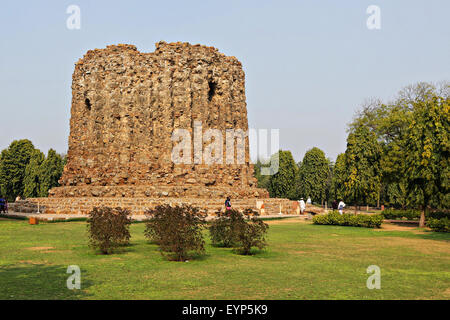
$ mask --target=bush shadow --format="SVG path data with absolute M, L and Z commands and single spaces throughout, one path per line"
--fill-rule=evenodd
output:
M 72 300 L 83 299 L 92 295 L 85 291 L 92 285 L 92 281 L 86 280 L 86 272 L 81 268 L 81 289 L 67 289 L 67 280 L 73 273 L 67 273 L 67 266 L 60 266 L 37 264 L 25 264 L 19 265 L 4 266 L 0 267 L 0 300 Z

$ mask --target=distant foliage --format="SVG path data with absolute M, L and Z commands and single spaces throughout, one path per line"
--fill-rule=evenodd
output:
M 131 218 L 129 216 L 129 211 L 124 209 L 118 208 L 101 207 L 99 208 L 94 208 L 89 214 L 88 222 L 87 226 L 89 235 L 89 243 L 91 247 L 100 249 L 102 254 L 110 254 L 119 246 L 128 244 L 131 236 L 129 230 L 129 226 L 131 222 Z
M 347 139 L 347 148 L 345 154 L 346 179 L 344 183 L 345 187 L 344 197 L 350 202 L 357 205 L 362 205 L 371 203 L 376 204 L 378 199 L 381 187 L 381 178 L 380 161 L 382 153 L 382 149 L 374 132 L 370 131 L 368 127 L 360 126 L 350 133 Z
M 400 210 L 402 209 L 385 209 L 382 213 L 386 220 L 387 219 L 398 219 L 417 220 L 420 218 L 421 212 L 420 210 L 410 209 Z M 450 219 L 450 212 L 448 211 L 427 211 L 426 214 L 426 218 L 441 219 L 446 218 Z
M 41 180 L 42 176 L 41 171 L 41 166 L 45 159 L 45 156 L 40 150 L 34 149 L 31 158 L 25 170 L 24 185 L 24 189 L 23 196 L 27 198 L 35 197 L 39 197 L 41 193 Z
M 170 260 L 183 261 L 187 260 L 192 253 L 199 254 L 203 254 L 205 243 L 202 232 L 205 224 L 205 214 L 200 213 L 198 208 L 186 205 L 177 206 L 161 205 L 153 209 L 147 211 L 146 214 L 149 220 L 146 224 L 145 236 L 150 240 L 158 244 L 162 254 L 167 256 Z
M 9 147 L 1 152 L 0 163 L 0 185 L 1 195 L 6 196 L 9 201 L 13 201 L 17 195 L 23 196 L 24 188 L 24 181 L 26 168 L 32 156 L 35 149 L 31 141 L 25 139 L 23 140 L 16 140 L 11 143 Z
M 23 197 L 48 197 L 48 190 L 54 187 L 59 186 L 58 181 L 62 174 L 65 160 L 51 148 L 49 151 L 47 157 L 38 149 L 34 148 L 32 142 L 28 140 L 17 140 L 12 142 L 8 148 L 2 151 L 0 158 L 0 194 L 7 197 L 9 201 L 12 201 L 19 195 Z
M 402 210 L 389 209 L 385 209 L 382 213 L 385 219 L 395 220 L 398 219 L 402 219 L 404 218 L 408 220 L 416 220 L 420 218 L 420 211 L 412 209 Z
M 427 221 L 426 225 L 434 231 L 439 232 L 450 232 L 450 220 L 449 218 L 445 218 L 439 219 L 429 218 Z
M 299 168 L 299 197 L 305 198 L 309 197 L 318 203 L 322 203 L 326 198 L 327 179 L 328 179 L 330 172 L 330 165 L 329 160 L 325 157 L 325 153 L 321 149 L 314 147 L 306 152 L 300 167 Z
M 379 214 L 373 215 L 363 215 L 345 214 L 341 215 L 338 213 L 330 213 L 323 215 L 317 215 L 313 217 L 313 223 L 321 225 L 330 225 L 351 226 L 358 227 L 375 228 L 379 228 L 383 221 L 383 215 Z
M 264 166 L 262 162 L 258 159 L 256 163 L 254 165 L 254 175 L 257 180 L 257 186 L 258 188 L 269 189 L 269 185 L 270 175 L 262 175 L 261 172 L 261 168 Z
M 373 100 L 366 103 L 350 125 L 350 134 L 355 134 L 359 128 L 363 127 L 374 133 L 382 148 L 380 163 L 382 185 L 379 195 L 382 203 L 398 208 L 412 208 L 421 210 L 420 226 L 424 226 L 426 212 L 432 209 L 450 209 L 450 122 L 450 84 L 447 80 L 439 84 L 435 84 L 422 82 L 403 88 L 392 102 L 385 104 L 378 100 Z
M 278 172 L 270 176 L 269 180 L 268 189 L 271 197 L 297 199 L 297 192 L 295 183 L 298 179 L 298 169 L 296 164 L 290 151 L 283 151 L 281 149 L 278 153 L 273 155 L 271 159 L 271 163 L 275 163 L 278 156 Z
M 59 180 L 62 174 L 64 166 L 62 157 L 58 154 L 52 149 L 50 149 L 46 158 L 42 163 L 40 170 L 40 192 L 39 196 L 44 197 L 48 197 L 48 192 L 51 188 L 59 186 L 58 180 Z
M 332 176 L 331 185 L 332 192 L 331 193 L 334 199 L 338 200 L 339 199 L 344 199 L 345 193 L 345 181 L 347 174 L 345 159 L 345 155 L 346 154 L 342 153 L 337 156 L 335 164 L 334 164 Z

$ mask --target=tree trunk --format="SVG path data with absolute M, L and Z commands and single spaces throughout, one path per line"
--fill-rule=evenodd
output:
M 419 223 L 419 227 L 421 228 L 425 227 L 425 207 L 424 207 L 421 212 Z

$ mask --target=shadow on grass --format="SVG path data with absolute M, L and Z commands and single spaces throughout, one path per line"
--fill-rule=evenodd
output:
M 67 279 L 73 274 L 67 273 L 67 266 L 52 266 L 40 264 L 25 264 L 21 265 L 16 265 L 0 267 L 0 300 L 55 300 L 82 299 L 91 295 L 85 291 L 93 284 L 90 280 L 85 280 L 86 272 L 81 269 L 81 289 L 75 289 L 71 290 L 67 288 Z
M 425 233 L 421 234 L 416 234 L 416 237 L 423 239 L 433 240 L 450 241 L 450 233 L 440 232 L 433 231 L 429 230 L 424 230 L 423 232 Z

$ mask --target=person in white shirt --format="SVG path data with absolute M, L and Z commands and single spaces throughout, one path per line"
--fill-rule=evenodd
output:
M 338 205 L 338 208 L 339 212 L 342 216 L 343 213 L 343 210 L 345 206 L 345 204 L 341 199 Z
M 303 198 L 301 198 L 299 202 L 300 209 L 300 213 L 303 214 L 305 210 L 306 206 L 306 205 Z
M 310 197 L 309 196 L 306 203 L 308 204 L 311 204 L 312 202 Z

